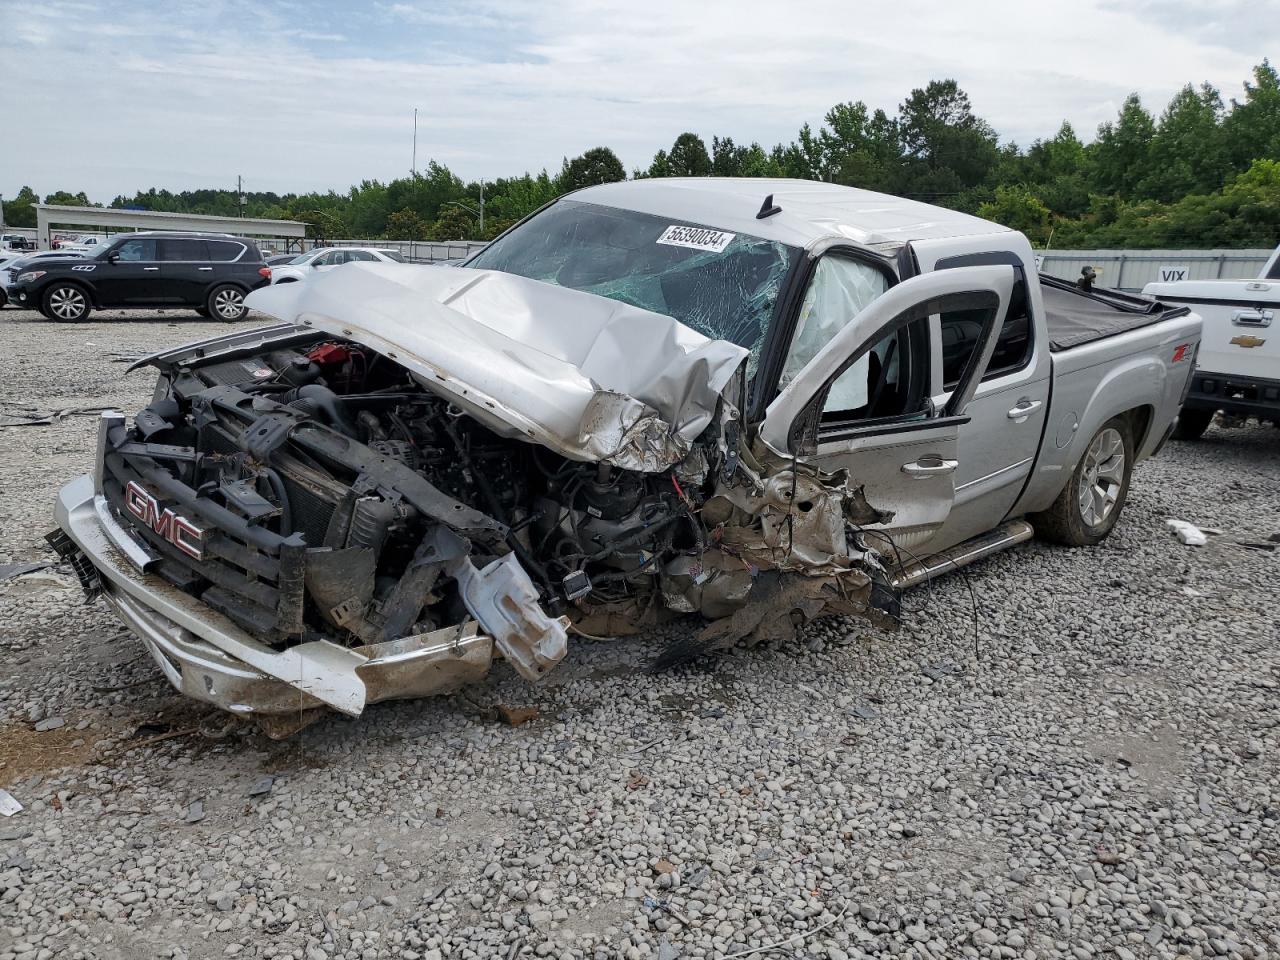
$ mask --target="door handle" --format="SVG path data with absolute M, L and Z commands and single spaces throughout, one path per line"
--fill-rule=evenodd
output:
M 148 272 L 157 271 L 160 269 L 156 266 L 151 266 L 149 267 L 144 267 L 143 270 Z
M 949 474 L 955 471 L 958 466 L 958 461 L 945 459 L 935 456 L 927 456 L 901 466 L 901 471 L 914 479 L 923 479 L 933 476 Z
M 198 270 L 201 271 L 211 271 L 214 269 L 213 268 L 209 266 L 204 266 L 206 267 L 199 267 Z
M 1260 326 L 1269 326 L 1273 318 L 1272 310 L 1237 310 L 1232 317 L 1232 322 L 1237 325 Z
M 1042 402 L 1038 400 L 1029 400 L 1024 398 L 1018 402 L 1018 404 L 1007 412 L 1007 416 L 1010 420 L 1019 421 L 1026 419 L 1028 417 L 1042 406 Z

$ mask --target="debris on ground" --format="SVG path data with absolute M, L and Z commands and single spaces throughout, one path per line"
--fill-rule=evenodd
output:
M 936 682 L 948 676 L 962 673 L 964 668 L 951 661 L 945 661 L 923 666 L 920 671 L 922 675 L 932 682 Z
M 1171 528 L 1182 543 L 1189 546 L 1204 546 L 1207 542 L 1206 532 L 1186 521 L 1178 519 L 1166 519 L 1166 525 Z
M 42 426 L 55 424 L 73 416 L 95 416 L 111 408 L 105 407 L 64 408 L 48 412 L 44 412 L 32 407 L 10 407 L 0 411 L 0 427 L 15 426 Z
M 22 576 L 46 569 L 54 565 L 49 561 L 36 561 L 23 563 L 6 563 L 0 564 L 0 582 Z
M 192 824 L 199 822 L 205 818 L 205 810 L 203 800 L 196 800 L 189 804 L 183 819 L 185 823 Z
M 509 726 L 517 727 L 536 719 L 540 712 L 538 707 L 514 707 L 499 703 L 496 708 L 501 719 Z
M 21 803 L 16 800 L 10 793 L 0 788 L 0 815 L 6 817 L 10 817 L 24 809 Z
M 246 797 L 254 797 L 266 795 L 271 792 L 276 779 L 274 775 L 267 774 L 260 778 L 250 787 L 246 793 Z

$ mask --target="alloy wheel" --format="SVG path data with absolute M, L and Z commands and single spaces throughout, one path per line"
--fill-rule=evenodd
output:
M 1103 523 L 1110 515 L 1119 497 L 1125 473 L 1125 453 L 1124 444 L 1119 432 L 1113 428 L 1106 428 L 1098 433 L 1089 445 L 1084 458 L 1079 490 L 1079 504 L 1082 520 L 1091 527 Z
M 244 311 L 243 302 L 245 297 L 239 290 L 228 288 L 218 292 L 214 299 L 214 309 L 222 319 L 237 319 Z
M 49 300 L 49 309 L 60 320 L 74 320 L 79 318 L 84 311 L 87 302 L 83 293 L 73 287 L 65 287 L 54 291 Z

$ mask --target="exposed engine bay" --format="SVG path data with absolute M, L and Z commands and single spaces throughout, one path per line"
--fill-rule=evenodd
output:
M 127 426 L 109 426 L 103 469 L 105 497 L 157 559 L 152 571 L 276 647 L 319 638 L 356 649 L 475 620 L 520 674 L 535 680 L 564 656 L 570 628 L 591 636 L 633 633 L 675 612 L 726 618 L 759 597 L 775 595 L 782 572 L 806 573 L 810 589 L 782 612 L 787 623 L 828 612 L 869 613 L 873 554 L 854 539 L 852 525 L 881 519 L 839 478 L 792 471 L 761 478 L 738 447 L 726 448 L 721 423 L 712 424 L 679 464 L 653 474 L 567 459 L 531 442 L 501 437 L 425 387 L 406 368 L 360 344 L 294 328 L 266 350 L 237 349 L 164 369 L 154 401 Z M 764 614 L 736 637 L 758 634 Z

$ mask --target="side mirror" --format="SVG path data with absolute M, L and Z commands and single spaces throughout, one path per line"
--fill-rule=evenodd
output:
M 311 262 L 311 268 L 318 268 L 323 265 L 324 265 L 320 257 Z
M 107 254 L 107 261 L 114 264 L 120 260 L 120 254 L 116 251 L 112 251 Z

